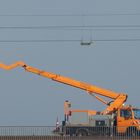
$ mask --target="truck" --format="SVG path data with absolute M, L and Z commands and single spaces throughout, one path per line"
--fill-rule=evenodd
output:
M 68 85 L 86 91 L 86 93 L 92 96 L 93 96 L 103 103 L 107 105 L 107 106 L 103 111 L 89 110 L 80 110 L 82 109 L 77 110 L 71 109 L 71 104 L 68 100 L 64 102 L 64 119 L 62 122 L 62 126 L 61 124 L 60 129 L 57 129 L 62 135 L 79 136 L 104 135 L 130 135 L 134 136 L 140 134 L 140 109 L 132 106 L 133 105 L 125 105 L 125 103 L 128 97 L 128 95 L 124 93 L 120 93 L 110 90 L 95 86 L 96 85 L 89 84 L 85 82 L 79 81 L 72 78 L 67 77 L 57 74 L 42 70 L 32 67 L 28 65 L 24 62 L 23 61 L 19 61 L 10 65 L 6 65 L 2 63 L 0 63 L 0 68 L 7 70 L 10 70 L 17 67 L 22 67 L 26 70 L 25 71 L 33 73 L 50 79 L 54 81 Z M 104 97 L 108 97 L 106 98 L 112 99 L 109 102 L 104 99 L 103 98 Z

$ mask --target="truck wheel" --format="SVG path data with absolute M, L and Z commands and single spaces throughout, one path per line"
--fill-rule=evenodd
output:
M 127 130 L 127 136 L 129 136 L 134 137 L 138 135 L 138 131 L 136 127 L 129 127 Z
M 87 136 L 88 134 L 87 130 L 83 129 L 79 129 L 78 131 L 77 129 L 76 136 L 80 136 L 78 137 L 83 136 Z

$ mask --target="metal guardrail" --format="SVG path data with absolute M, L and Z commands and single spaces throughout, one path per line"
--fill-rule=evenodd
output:
M 54 135 L 53 130 L 54 132 L 55 128 L 54 126 L 0 126 L 0 136 L 49 136 Z
M 65 133 L 63 136 L 60 128 L 60 131 L 56 131 L 55 132 L 56 128 L 55 126 L 0 126 L 0 140 L 80 140 L 78 139 L 87 140 L 140 140 L 140 132 L 138 131 L 137 130 L 134 134 L 134 129 L 129 129 L 129 132 L 128 130 L 127 134 L 116 133 L 116 127 L 111 128 L 107 129 L 104 127 L 95 127 L 97 128 L 91 127 L 90 131 L 94 134 L 92 135 L 84 136 L 80 135 L 74 136 L 76 135 L 71 136 L 69 135 L 71 130 L 71 129 L 66 130 L 64 131 Z

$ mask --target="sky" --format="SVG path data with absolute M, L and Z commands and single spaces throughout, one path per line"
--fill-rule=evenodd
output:
M 119 93 L 126 93 L 128 97 L 127 103 L 140 108 L 139 97 L 140 99 L 140 90 L 139 86 L 140 80 L 139 74 L 140 68 L 140 40 L 140 8 L 139 10 L 140 1 L 136 0 L 119 0 L 115 1 L 109 0 L 58 0 L 6 0 L 0 0 L 0 62 L 8 64 L 21 60 L 31 66 L 44 70 L 69 77 L 95 85 L 103 88 L 112 90 Z M 0 100 L 0 126 L 4 125 L 27 125 L 42 126 L 55 125 L 57 116 L 61 122 L 64 116 L 63 107 L 64 100 L 69 100 L 72 104 L 72 109 L 83 109 L 104 110 L 107 106 L 96 99 L 90 96 L 84 91 L 62 84 L 56 82 L 46 78 L 27 72 L 21 68 L 17 68 L 10 71 L 7 71 L 0 69 L 0 81 L 1 85 Z M 92 45 L 81 45 L 81 41 L 88 42 L 92 40 Z

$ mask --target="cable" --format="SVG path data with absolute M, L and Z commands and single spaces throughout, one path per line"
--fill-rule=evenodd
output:
M 10 17 L 15 17 L 13 16 L 18 17 L 24 17 L 22 16 L 27 17 L 42 17 L 40 16 L 45 17 L 74 17 L 89 16 L 140 16 L 140 13 L 116 13 L 112 14 L 108 13 L 109 14 L 105 13 L 107 14 L 101 13 L 99 14 L 0 14 L 1 17 L 7 17 L 5 16 Z
M 50 25 L 51 26 L 0 26 L 0 28 L 40 28 L 38 29 L 43 28 L 43 29 L 46 28 L 95 28 L 93 27 L 98 28 L 115 28 L 113 27 L 118 28 L 129 28 L 132 27 L 130 28 L 134 27 L 132 28 L 136 27 L 140 27 L 140 25 L 88 25 L 84 26 L 76 25 L 63 25 L 59 26 L 55 25 L 54 26 Z
M 48 26 L 0 26 L 0 29 L 86 29 L 101 28 L 110 28 L 108 29 L 113 28 L 122 28 L 120 29 L 125 28 L 128 30 L 127 28 L 131 28 L 131 31 L 133 27 L 134 29 L 138 28 L 136 29 L 140 28 L 140 25 L 89 25 L 85 26 L 75 25 L 67 25 L 69 26 L 63 25 L 60 26 L 56 25 L 52 25 Z
M 1 43 L 22 43 L 27 42 L 31 43 L 29 42 L 33 43 L 32 42 L 38 43 L 42 43 L 45 42 L 43 43 L 48 42 L 80 42 L 82 41 L 78 39 L 76 40 L 77 39 L 73 40 L 47 40 L 43 39 L 45 40 L 0 40 Z M 131 38 L 129 39 L 101 39 L 89 40 L 92 42 L 133 42 L 140 41 L 140 38 L 133 39 Z

